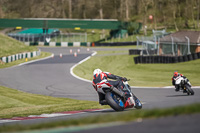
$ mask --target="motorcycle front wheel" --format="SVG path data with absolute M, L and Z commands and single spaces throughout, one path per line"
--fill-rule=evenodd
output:
M 107 92 L 105 96 L 106 102 L 107 100 L 108 105 L 110 105 L 110 107 L 114 109 L 116 111 L 123 111 L 124 109 L 124 104 L 121 99 L 120 97 L 113 93 L 109 92 Z
M 132 93 L 133 97 L 135 101 L 135 105 L 136 103 L 135 108 L 138 109 L 142 109 L 142 105 L 139 99 Z
M 189 85 L 186 84 L 185 87 L 187 91 L 188 96 L 189 94 L 194 95 L 194 92 Z

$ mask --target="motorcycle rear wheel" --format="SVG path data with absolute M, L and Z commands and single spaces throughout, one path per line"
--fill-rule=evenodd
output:
M 112 93 L 111 92 L 107 92 L 105 96 L 106 102 L 107 100 L 108 105 L 110 105 L 110 107 L 114 109 L 116 111 L 123 111 L 124 109 L 124 107 L 122 107 L 118 104 L 117 103 L 114 99 L 113 100 Z

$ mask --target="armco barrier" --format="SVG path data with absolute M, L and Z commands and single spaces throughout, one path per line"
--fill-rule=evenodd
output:
M 50 43 L 44 42 L 26 42 L 25 44 L 29 46 L 57 46 L 66 47 L 70 46 L 75 47 L 86 46 L 90 47 L 88 46 L 91 46 L 91 43 L 89 42 L 48 42 Z
M 76 47 L 85 46 L 92 46 L 92 44 L 93 43 L 87 42 L 48 42 L 50 43 L 44 42 L 25 42 L 26 45 L 31 46 L 39 46 L 37 45 L 42 46 L 58 46 L 65 47 L 72 46 Z M 95 42 L 94 44 L 93 42 L 94 46 L 125 46 L 136 45 L 136 42 L 121 42 L 105 43 L 101 43 Z M 137 50 L 137 53 L 140 54 L 140 50 Z
M 5 63 L 13 62 L 13 61 L 25 58 L 31 58 L 37 56 L 39 56 L 41 52 L 40 50 L 38 51 L 30 52 L 15 54 L 17 55 L 12 55 L 5 57 L 1 57 L 0 60 Z
M 197 59 L 200 59 L 200 53 L 194 53 L 196 54 L 191 54 L 183 56 L 138 56 L 133 58 L 135 63 L 135 64 L 142 63 L 142 64 L 145 63 L 177 63 L 182 62 L 189 61 Z

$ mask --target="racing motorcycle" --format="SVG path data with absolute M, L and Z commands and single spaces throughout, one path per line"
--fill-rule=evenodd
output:
M 131 92 L 131 89 L 128 83 L 129 80 L 125 81 L 123 81 L 124 87 L 122 90 L 119 90 L 111 85 L 106 80 L 99 83 L 97 84 L 97 88 L 101 88 L 102 92 L 101 93 L 105 94 L 105 99 L 108 105 L 116 111 L 122 111 L 127 108 L 131 108 L 135 107 L 136 109 L 140 109 L 142 108 L 142 104 L 138 98 Z M 120 96 L 122 93 L 125 94 L 125 97 L 122 97 Z
M 189 95 L 192 94 L 190 95 L 194 95 L 194 92 L 192 88 L 191 87 L 190 83 L 187 82 L 183 77 L 179 76 L 173 80 L 175 80 L 175 85 L 178 86 L 179 86 L 180 90 L 183 90 L 181 91 L 185 92 Z

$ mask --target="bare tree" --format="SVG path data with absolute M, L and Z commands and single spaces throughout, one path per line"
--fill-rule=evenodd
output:
M 124 5 L 123 7 L 124 1 L 125 0 L 120 0 L 120 19 L 123 19 L 123 11 Z
M 151 1 L 147 0 L 141 0 L 142 4 L 143 12 L 143 25 L 144 35 L 147 35 L 147 28 L 146 30 L 147 26 L 146 28 L 147 24 L 146 26 L 147 22 L 147 17 L 148 5 L 149 5 Z
M 126 19 L 128 22 L 129 18 L 129 0 L 127 0 L 125 1 L 126 9 Z
M 154 22 L 154 29 L 157 29 L 157 17 L 156 13 L 158 10 L 157 11 L 158 2 L 160 1 L 156 0 L 152 0 L 152 4 L 154 9 L 153 18 L 152 18 Z
M 99 0 L 99 4 L 100 8 L 99 9 L 100 19 L 103 19 L 103 13 L 102 0 Z
M 178 0 L 173 0 L 175 1 L 169 1 L 170 3 L 171 8 L 173 16 L 173 20 L 174 26 L 177 32 L 178 31 L 179 31 L 176 20 L 176 16 L 177 10 L 176 12 L 177 8 L 177 3 L 176 5 L 177 1 Z
M 84 2 L 82 6 L 83 18 L 86 19 L 86 10 L 87 0 L 84 0 Z
M 199 28 L 200 27 L 199 20 L 200 7 L 200 0 L 197 0 L 197 27 Z
M 66 2 L 67 1 L 63 0 L 61 2 L 62 7 L 61 5 L 62 8 L 61 9 L 62 18 L 66 18 L 65 8 L 66 6 Z
M 196 28 L 194 14 L 194 4 L 195 6 L 194 2 L 195 4 L 194 0 L 192 0 L 191 3 L 191 11 L 192 19 L 193 27 Z
M 69 18 L 72 18 L 72 0 L 68 0 L 68 5 L 69 3 L 68 8 L 69 8 L 68 15 Z
M 117 18 L 118 18 L 118 14 L 117 16 L 118 12 L 118 7 L 117 6 L 118 4 L 116 0 L 113 0 L 114 10 L 114 17 Z
M 3 6 L 4 2 L 3 0 L 0 0 L 0 18 L 3 18 L 4 17 L 4 13 L 2 9 L 2 4 Z

